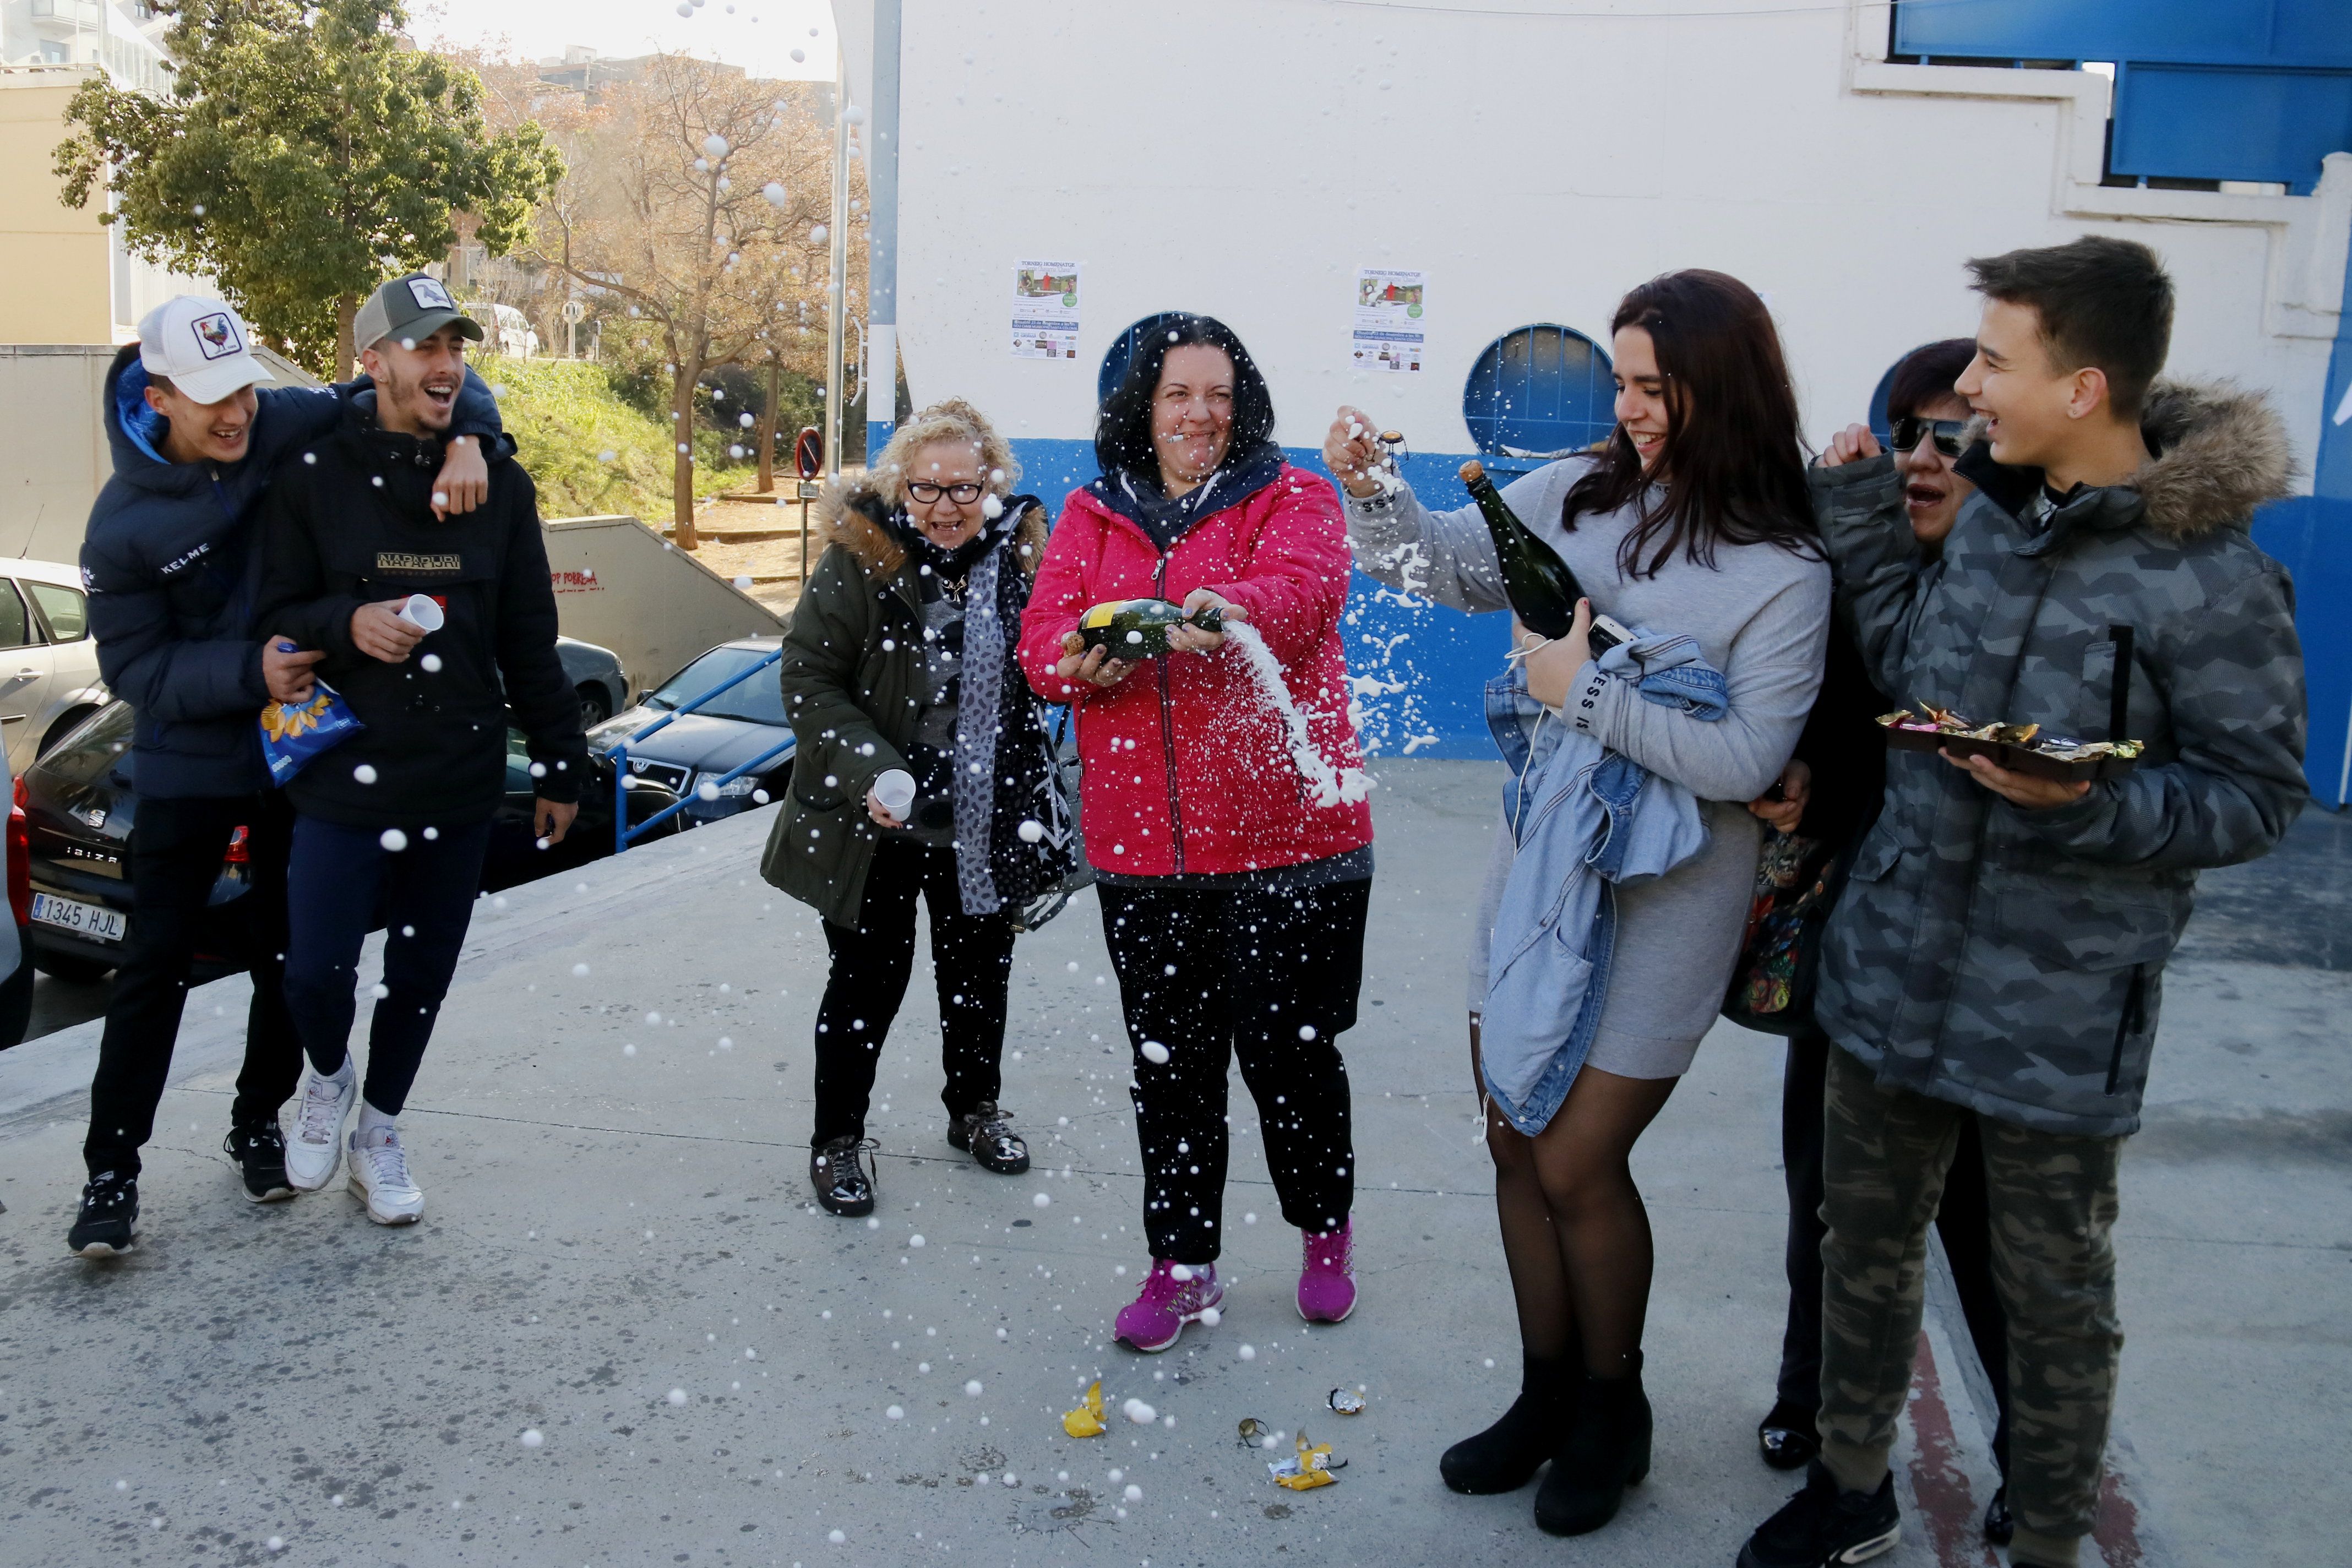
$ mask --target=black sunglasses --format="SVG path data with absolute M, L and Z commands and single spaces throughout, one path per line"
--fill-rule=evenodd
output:
M 1958 458 L 1964 449 L 1963 434 L 1969 421 L 1947 419 L 1931 420 L 1908 416 L 1893 419 L 1891 426 L 1891 446 L 1895 450 L 1906 452 L 1916 448 L 1923 437 L 1931 437 L 1937 450 L 1947 458 Z

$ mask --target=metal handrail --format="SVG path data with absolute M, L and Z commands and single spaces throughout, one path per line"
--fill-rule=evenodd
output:
M 654 722 L 631 734 L 613 750 L 615 779 L 615 855 L 625 852 L 631 843 L 685 809 L 697 797 L 694 790 L 634 827 L 628 823 L 628 747 L 647 738 L 685 714 L 691 713 L 747 679 L 780 662 L 783 652 L 781 646 L 732 677 L 667 713 Z M 714 780 L 702 781 L 719 788 L 755 770 L 793 747 L 796 739 L 789 734 L 783 742 Z

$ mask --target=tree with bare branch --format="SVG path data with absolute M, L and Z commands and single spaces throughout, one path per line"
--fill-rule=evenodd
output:
M 689 57 L 667 56 L 653 60 L 636 81 L 602 89 L 602 101 L 575 129 L 556 138 L 567 156 L 567 174 L 540 207 L 536 255 L 584 288 L 621 302 L 632 325 L 659 337 L 670 385 L 676 542 L 695 549 L 692 440 L 695 386 L 707 372 L 723 365 L 764 362 L 772 352 L 794 369 L 820 374 L 824 355 L 798 330 L 808 315 L 822 320 L 827 261 L 824 220 L 831 186 L 828 132 L 805 89 L 745 79 Z

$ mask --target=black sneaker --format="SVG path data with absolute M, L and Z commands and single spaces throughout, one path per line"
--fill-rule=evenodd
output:
M 1900 1540 L 1899 1516 L 1890 1472 L 1874 1494 L 1843 1490 L 1818 1458 L 1809 1466 L 1805 1487 L 1750 1536 L 1737 1557 L 1738 1568 L 1845 1568 L 1890 1552 Z
M 136 1178 L 106 1172 L 92 1177 L 84 1187 L 77 1217 L 68 1237 L 69 1251 L 83 1258 L 104 1258 L 133 1251 L 138 1213 Z
M 239 1165 L 245 1196 L 250 1203 L 279 1202 L 296 1195 L 286 1169 L 284 1137 L 275 1121 L 251 1127 L 233 1127 L 224 1141 L 223 1149 Z
M 971 1152 L 978 1164 L 998 1174 L 1017 1174 L 1026 1172 L 1032 1164 L 1026 1143 L 1010 1129 L 1009 1117 L 994 1101 L 982 1101 L 975 1110 L 958 1118 L 949 1130 L 948 1140 L 953 1148 Z
M 876 1185 L 870 1152 L 878 1147 L 875 1142 L 844 1135 L 812 1151 L 810 1173 L 819 1205 L 833 1215 L 853 1217 L 869 1215 L 875 1205 Z

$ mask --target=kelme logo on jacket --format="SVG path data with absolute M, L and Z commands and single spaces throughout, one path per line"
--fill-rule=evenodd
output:
M 374 568 L 380 573 L 425 574 L 456 574 L 462 570 L 463 559 L 460 554 L 421 553 L 385 551 L 377 552 Z

